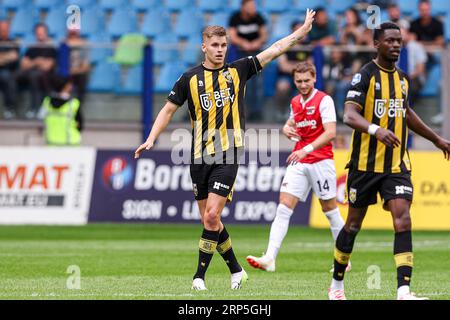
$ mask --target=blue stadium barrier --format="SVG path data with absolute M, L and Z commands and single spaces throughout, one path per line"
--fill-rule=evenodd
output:
M 58 73 L 63 76 L 69 76 L 70 74 L 70 49 L 68 45 L 64 43 L 61 43 L 59 48 L 58 55 Z
M 153 73 L 153 47 L 150 45 L 146 45 L 144 48 L 143 71 L 143 81 L 142 100 L 142 141 L 146 140 L 150 132 L 151 125 L 153 122 L 153 94 L 154 90 Z M 152 72 L 146 72 L 146 70 L 152 70 Z
M 317 46 L 313 49 L 312 53 L 313 59 L 315 64 L 316 70 L 322 70 L 325 62 L 325 59 L 323 50 L 321 46 Z M 318 71 L 316 75 L 316 88 L 320 90 L 324 90 L 325 86 L 324 84 L 322 72 Z
M 444 28 L 445 36 L 447 42 L 450 42 L 450 11 L 449 13 L 446 17 L 444 24 Z

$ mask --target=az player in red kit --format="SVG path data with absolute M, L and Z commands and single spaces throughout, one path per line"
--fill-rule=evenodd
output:
M 271 226 L 269 242 L 266 253 L 262 257 L 248 256 L 247 261 L 252 266 L 267 271 L 275 271 L 275 261 L 283 240 L 288 230 L 290 218 L 298 202 L 307 200 L 311 187 L 319 199 L 322 209 L 329 221 L 332 234 L 335 241 L 344 223 L 336 203 L 336 174 L 331 141 L 336 137 L 336 115 L 333 99 L 325 93 L 314 88 L 316 80 L 316 69 L 310 62 L 300 62 L 293 71 L 294 82 L 300 94 L 293 98 L 291 102 L 291 115 L 283 128 L 283 133 L 289 138 L 297 142 L 293 151 L 287 160 L 289 164 L 280 191 L 280 199 L 275 218 Z

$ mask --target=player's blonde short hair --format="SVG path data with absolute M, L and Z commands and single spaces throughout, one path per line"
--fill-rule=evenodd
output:
M 220 36 L 218 37 L 226 36 L 227 34 L 225 28 L 221 26 L 208 26 L 203 30 L 202 37 L 204 41 L 214 36 Z
M 307 61 L 303 61 L 299 63 L 298 63 L 294 69 L 292 73 L 292 76 L 295 76 L 296 73 L 305 73 L 310 72 L 313 77 L 317 76 L 316 75 L 316 69 L 314 65 L 311 62 Z

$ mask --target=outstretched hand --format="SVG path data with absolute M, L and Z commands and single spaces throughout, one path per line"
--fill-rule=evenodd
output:
M 136 150 L 134 156 L 135 159 L 139 158 L 140 154 L 145 150 L 149 150 L 153 147 L 154 143 L 151 141 L 146 141 L 146 142 L 140 145 Z
M 306 14 L 305 20 L 303 25 L 302 28 L 304 28 L 305 32 L 307 33 L 312 29 L 312 25 L 314 20 L 314 17 L 316 13 L 315 11 L 311 9 L 307 9 Z
M 440 138 L 435 144 L 436 147 L 443 151 L 445 159 L 448 160 L 450 160 L 450 141 Z

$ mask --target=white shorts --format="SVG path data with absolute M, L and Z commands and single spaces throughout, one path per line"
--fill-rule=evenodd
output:
M 328 200 L 336 197 L 336 173 L 334 160 L 330 159 L 326 159 L 313 164 L 303 163 L 297 163 L 288 166 L 281 186 L 280 192 L 288 193 L 298 198 L 301 202 L 305 202 L 311 189 L 312 188 L 317 197 L 322 200 Z

